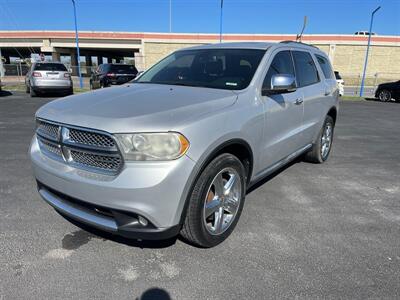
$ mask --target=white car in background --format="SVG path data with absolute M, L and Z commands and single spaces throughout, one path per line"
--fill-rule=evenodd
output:
M 343 96 L 344 94 L 344 81 L 340 75 L 338 71 L 334 71 L 335 76 L 337 83 L 339 92 L 339 96 Z

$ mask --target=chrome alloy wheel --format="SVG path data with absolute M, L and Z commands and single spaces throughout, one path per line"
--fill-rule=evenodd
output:
M 387 102 L 391 100 L 391 95 L 389 91 L 387 90 L 383 90 L 379 93 L 379 97 L 380 101 L 385 102 Z
M 332 141 L 332 134 L 333 132 L 331 123 L 326 123 L 324 128 L 323 133 L 321 137 L 321 155 L 324 160 L 325 160 L 329 153 L 331 147 Z
M 242 190 L 242 182 L 238 173 L 235 169 L 227 167 L 220 171 L 214 178 L 208 189 L 206 196 L 203 213 L 203 221 L 208 232 L 213 235 L 219 235 L 226 231 L 233 222 L 235 218 L 240 205 Z

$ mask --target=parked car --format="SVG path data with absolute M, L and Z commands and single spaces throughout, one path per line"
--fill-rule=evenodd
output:
M 338 87 L 339 92 L 339 96 L 343 96 L 344 94 L 344 84 L 345 84 L 343 79 L 338 71 L 334 71 L 335 76 Z
M 29 71 L 26 75 L 25 80 L 26 92 L 30 94 L 31 98 L 37 96 L 38 94 L 51 93 L 57 92 L 69 95 L 73 94 L 73 85 L 70 72 L 69 73 L 67 69 L 64 64 L 56 62 L 37 62 L 33 63 Z
M 336 82 L 328 57 L 316 47 L 294 42 L 279 43 L 226 43 L 198 46 L 177 51 L 156 64 L 133 83 L 111 89 L 100 90 L 50 102 L 36 112 L 37 129 L 31 144 L 30 153 L 39 193 L 45 201 L 69 219 L 126 237 L 142 239 L 161 239 L 173 237 L 180 233 L 187 241 L 202 247 L 212 247 L 226 239 L 236 226 L 242 211 L 247 189 L 302 154 L 307 161 L 322 163 L 327 160 L 331 151 L 338 106 L 338 94 Z
M 134 79 L 137 75 L 138 71 L 134 65 L 120 64 L 100 64 L 96 71 L 92 73 L 90 81 L 90 88 L 94 89 L 107 87 L 111 85 L 119 85 L 124 84 Z
M 386 83 L 379 84 L 375 92 L 375 97 L 379 99 L 380 101 L 385 102 L 390 101 L 393 99 L 396 101 L 400 101 L 400 80 L 398 81 Z

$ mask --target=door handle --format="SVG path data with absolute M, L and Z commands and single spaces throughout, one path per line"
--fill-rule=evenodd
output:
M 295 104 L 298 105 L 302 104 L 303 102 L 303 98 L 299 97 L 301 98 L 297 98 L 295 101 Z

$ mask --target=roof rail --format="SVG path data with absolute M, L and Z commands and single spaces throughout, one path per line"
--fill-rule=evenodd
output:
M 282 41 L 279 43 L 287 44 L 292 43 L 299 44 L 312 47 L 318 49 L 319 49 L 319 48 L 313 45 L 301 42 L 299 42 L 291 40 L 284 40 L 286 41 Z

